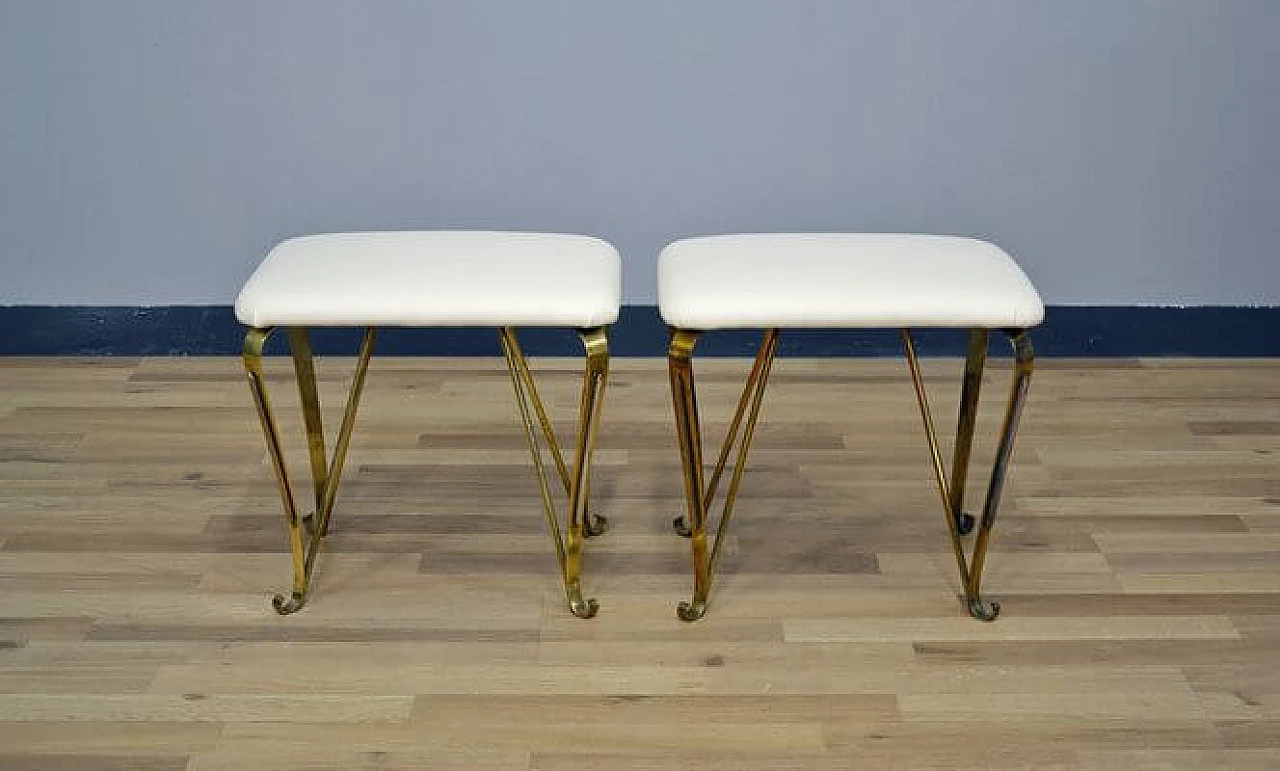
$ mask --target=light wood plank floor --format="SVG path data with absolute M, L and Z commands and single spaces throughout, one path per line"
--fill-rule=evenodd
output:
M 690 589 L 687 543 L 669 532 L 682 498 L 663 361 L 615 360 L 593 494 L 614 528 L 588 545 L 586 586 L 603 608 L 590 622 L 566 613 L 507 379 L 498 359 L 375 359 L 330 542 L 310 605 L 292 618 L 274 615 L 267 601 L 289 578 L 279 503 L 238 359 L 0 360 L 0 768 L 30 770 L 290 769 L 768 769 L 907 768 L 1280 769 L 1280 361 L 1043 361 L 1036 374 L 986 582 L 1005 610 L 995 624 L 976 623 L 963 612 L 912 393 L 899 360 L 779 360 L 710 614 L 695 625 L 678 622 L 672 608 Z M 709 443 L 718 442 L 748 362 L 698 361 Z M 577 361 L 535 360 L 547 402 L 568 423 L 577 397 Z M 283 358 L 268 367 L 299 473 L 305 465 L 295 393 Z M 954 425 L 959 360 L 926 361 L 940 426 Z M 988 458 L 1010 371 L 994 361 L 985 393 L 978 458 Z M 351 359 L 321 360 L 322 393 L 334 428 Z

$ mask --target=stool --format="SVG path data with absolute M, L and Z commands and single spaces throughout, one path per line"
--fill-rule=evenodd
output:
M 692 539 L 694 587 L 692 600 L 678 605 L 678 616 L 688 622 L 702 617 L 738 491 L 779 338 L 780 327 L 900 328 L 967 607 L 973 617 L 990 622 L 999 614 L 999 604 L 982 599 L 980 578 L 1033 365 L 1033 352 L 1026 331 L 1043 320 L 1043 304 L 1027 277 L 1008 255 L 990 243 L 968 238 L 897 234 L 794 234 L 717 235 L 678 241 L 665 248 L 659 260 L 659 309 L 670 330 L 669 370 L 685 486 L 687 514 L 675 520 L 676 531 Z M 702 443 L 691 358 L 701 333 L 726 328 L 765 328 L 763 339 L 709 480 L 704 484 Z M 1016 362 L 1011 393 L 975 541 L 968 558 L 962 542 L 975 520 L 964 512 L 965 487 L 988 339 L 991 329 L 1001 330 L 1012 341 Z M 950 482 L 941 454 L 921 374 L 911 328 L 954 327 L 970 329 Z M 713 543 L 709 551 L 706 527 L 710 507 L 736 441 L 738 450 Z
M 335 499 L 378 326 L 496 326 L 539 482 L 547 524 L 555 547 L 571 612 L 583 618 L 596 614 L 598 603 L 583 598 L 579 580 L 583 538 L 604 532 L 605 518 L 587 514 L 590 466 L 608 370 L 607 325 L 617 320 L 621 295 L 620 258 L 613 246 L 592 237 L 552 234 L 452 231 L 317 234 L 288 240 L 273 248 L 245 285 L 236 302 L 236 317 L 249 328 L 244 345 L 244 362 L 281 494 L 293 562 L 293 582 L 290 594 L 274 596 L 273 607 L 281 614 L 294 613 L 306 603 L 318 554 L 330 526 Z M 566 462 L 515 334 L 517 325 L 576 328 L 585 348 L 586 364 L 572 468 Z M 262 355 L 266 339 L 279 326 L 287 330 L 304 415 L 314 495 L 314 513 L 300 518 L 263 376 Z M 366 328 L 334 452 L 328 458 L 307 328 L 317 326 L 356 326 Z M 567 532 L 563 538 L 536 437 L 535 415 L 568 497 Z

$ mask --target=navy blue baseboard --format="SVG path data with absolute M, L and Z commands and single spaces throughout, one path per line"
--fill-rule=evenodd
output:
M 1038 356 L 1209 356 L 1280 356 L 1280 307 L 1167 307 L 1057 306 L 1048 308 L 1045 322 L 1031 334 Z M 110 307 L 66 306 L 0 306 L 0 355 L 78 355 L 101 356 L 175 355 L 238 355 L 244 334 L 229 306 Z M 380 355 L 465 356 L 499 355 L 495 332 L 491 328 L 422 329 L 381 329 L 376 348 Z M 781 341 L 782 356 L 885 356 L 902 352 L 895 330 L 814 330 L 785 330 Z M 611 330 L 611 352 L 618 356 L 661 356 L 665 351 L 666 331 L 654 306 L 627 306 Z M 528 329 L 521 331 L 521 340 L 529 355 L 576 355 L 582 350 L 574 335 L 568 330 Z M 753 331 L 725 331 L 707 334 L 698 345 L 698 355 L 745 356 L 753 354 L 760 334 Z M 313 346 L 319 354 L 353 354 L 359 343 L 358 329 L 320 329 L 313 332 Z M 919 333 L 920 350 L 926 355 L 962 355 L 964 348 L 964 332 L 948 330 L 924 330 Z M 269 352 L 284 352 L 283 339 L 275 339 Z M 993 352 L 1004 353 L 1008 350 L 993 340 Z

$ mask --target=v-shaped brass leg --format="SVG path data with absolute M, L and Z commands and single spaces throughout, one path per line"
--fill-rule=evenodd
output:
M 673 522 L 676 532 L 691 538 L 694 568 L 694 587 L 692 600 L 679 603 L 676 614 L 684 621 L 695 621 L 705 614 L 709 592 L 726 532 L 732 515 L 779 339 L 778 329 L 770 329 L 765 332 L 757 357 L 745 385 L 709 483 L 704 488 L 701 428 L 699 420 L 691 356 L 699 335 L 697 331 L 672 329 L 669 351 L 669 368 L 677 431 L 684 473 L 687 513 Z M 707 518 L 730 453 L 742 430 L 737 457 L 717 527 L 715 540 L 708 555 Z
M 306 329 L 293 327 L 288 330 L 307 433 L 316 512 L 304 518 L 299 517 L 275 419 L 268 395 L 262 363 L 263 348 L 273 328 L 252 328 L 246 335 L 243 358 L 251 389 L 262 425 L 269 454 L 281 494 L 293 563 L 293 584 L 289 596 L 275 595 L 272 605 L 282 615 L 296 612 L 306 603 L 321 543 L 327 533 L 345 458 L 348 450 L 375 336 L 373 327 L 366 330 L 332 460 L 326 460 L 321 414 L 313 362 Z M 304 531 L 311 522 L 309 534 Z
M 952 542 L 967 607 L 971 615 L 980 620 L 992 621 L 999 615 L 999 603 L 982 599 L 981 578 L 992 529 L 994 525 L 1005 478 L 1033 370 L 1034 356 L 1031 344 L 1024 330 L 1007 330 L 1015 351 L 1014 379 L 974 546 L 970 557 L 966 557 L 962 539 L 972 526 L 972 517 L 963 511 L 965 486 L 976 421 L 976 415 L 987 346 L 987 330 L 973 329 L 967 356 L 950 484 L 943 462 L 914 343 L 910 330 L 903 329 L 902 334 L 906 355 L 924 426 L 940 496 Z
M 597 433 L 608 371 L 608 349 L 606 328 L 600 327 L 578 331 L 586 352 L 586 366 L 581 396 L 573 467 L 569 467 L 562 454 L 552 426 L 513 328 L 503 326 L 500 330 L 500 341 L 510 373 L 516 398 L 538 479 L 546 521 L 556 552 L 570 609 L 575 616 L 588 619 L 596 614 L 599 606 L 595 599 L 584 599 L 581 587 L 581 565 L 583 541 L 586 537 L 603 533 L 608 520 L 588 513 L 591 461 Z M 538 442 L 535 415 L 568 497 L 567 531 L 563 536 Z

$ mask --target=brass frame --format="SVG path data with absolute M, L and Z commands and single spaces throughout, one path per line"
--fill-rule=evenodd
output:
M 728 528 L 779 339 L 778 328 L 766 329 L 754 364 L 746 382 L 709 483 L 704 488 L 702 441 L 691 358 L 700 331 L 671 328 L 668 356 L 673 403 L 684 480 L 687 514 L 673 521 L 676 533 L 691 538 L 694 573 L 693 598 L 678 605 L 676 614 L 684 621 L 698 620 L 706 613 L 707 601 L 725 534 Z M 1033 368 L 1034 354 L 1025 329 L 1005 330 L 1015 350 L 1015 374 L 972 556 L 966 558 L 962 538 L 972 529 L 974 518 L 962 510 L 989 333 L 986 329 L 972 329 L 967 353 L 950 483 L 944 467 L 911 330 L 902 329 L 905 352 L 923 421 L 943 506 L 958 565 L 966 608 L 977 620 L 993 621 L 999 613 L 999 604 L 981 598 L 981 578 L 989 542 Z M 747 420 L 709 557 L 706 528 L 707 517 L 729 455 L 737 438 L 745 415 Z
M 582 540 L 604 532 L 608 520 L 587 510 L 591 456 L 594 448 L 608 372 L 609 353 L 605 326 L 578 330 L 587 355 L 575 449 L 577 455 L 572 469 L 567 465 L 513 327 L 500 327 L 499 338 L 512 380 L 539 482 L 548 526 L 555 546 L 570 609 L 577 616 L 588 619 L 599 610 L 596 600 L 583 598 L 580 584 Z M 376 334 L 375 327 L 366 328 L 332 459 L 326 458 L 323 422 L 308 334 L 304 327 L 287 327 L 305 426 L 315 502 L 314 513 L 300 517 L 263 371 L 263 347 L 275 328 L 249 328 L 244 342 L 244 363 L 282 500 L 293 565 L 293 582 L 289 595 L 276 594 L 271 603 L 282 616 L 296 612 L 307 603 L 319 550 L 330 530 L 332 513 Z M 562 537 L 534 427 L 535 414 L 569 500 L 567 534 Z

